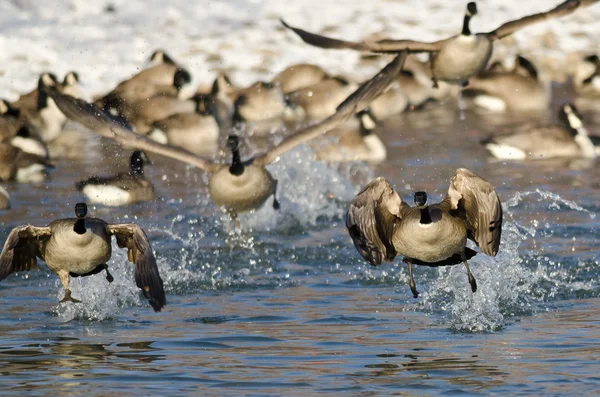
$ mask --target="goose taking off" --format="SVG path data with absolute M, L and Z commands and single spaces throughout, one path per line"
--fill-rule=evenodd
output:
M 112 282 L 113 278 L 106 263 L 111 257 L 111 236 L 115 236 L 119 247 L 128 249 L 128 258 L 135 266 L 134 274 L 137 286 L 141 289 L 155 311 L 160 311 L 166 304 L 166 300 L 163 285 L 150 244 L 144 231 L 137 224 L 109 224 L 100 219 L 87 217 L 87 204 L 78 202 L 75 207 L 76 218 L 66 218 L 53 221 L 46 227 L 37 227 L 29 225 L 18 226 L 10 232 L 0 256 L 0 281 L 14 272 L 31 270 L 37 267 L 37 258 L 44 260 L 48 266 L 59 278 L 65 290 L 65 295 L 61 302 L 81 302 L 72 297 L 69 287 L 70 277 L 86 277 L 105 270 L 108 283 Z
M 335 114 L 318 123 L 307 127 L 295 133 L 267 152 L 246 160 L 241 160 L 237 138 L 231 137 L 228 142 L 234 160 L 229 164 L 216 163 L 197 156 L 184 149 L 159 143 L 147 137 L 134 133 L 130 127 L 107 113 L 84 101 L 64 95 L 49 87 L 48 92 L 55 100 L 62 111 L 71 119 L 106 137 L 113 139 L 128 147 L 157 153 L 193 165 L 210 173 L 209 190 L 212 199 L 217 205 L 226 207 L 233 214 L 258 208 L 275 192 L 277 183 L 265 166 L 278 160 L 280 156 L 297 146 L 323 134 L 345 122 L 355 113 L 367 107 L 371 101 L 383 92 L 394 81 L 401 70 L 406 57 L 406 52 L 401 52 L 398 56 L 373 78 L 362 85 L 339 106 Z
M 428 205 L 426 192 L 415 192 L 414 197 L 415 206 L 412 207 L 405 203 L 384 178 L 378 178 L 365 187 L 351 202 L 346 217 L 346 226 L 357 250 L 371 265 L 376 266 L 381 264 L 383 260 L 390 262 L 398 255 L 403 255 L 403 262 L 408 263 L 411 290 L 415 299 L 418 295 L 412 273 L 412 264 L 436 267 L 464 263 L 472 291 L 477 291 L 477 284 L 470 271 L 467 260 L 474 256 L 477 252 L 466 247 L 467 239 L 474 241 L 486 255 L 495 256 L 499 250 L 502 221 L 502 210 L 500 201 L 492 185 L 467 169 L 462 168 L 457 170 L 451 180 L 447 195 L 440 203 Z
M 380 53 L 391 53 L 406 50 L 412 53 L 427 52 L 432 54 L 431 65 L 433 74 L 432 81 L 436 87 L 438 81 L 444 81 L 461 85 L 467 81 L 471 76 L 484 70 L 491 55 L 494 41 L 510 35 L 520 29 L 545 20 L 570 14 L 581 6 L 587 6 L 595 3 L 599 0 L 566 0 L 551 10 L 507 22 L 496 29 L 485 33 L 472 34 L 469 25 L 471 18 L 477 14 L 477 7 L 475 2 L 468 3 L 461 33 L 446 39 L 428 43 L 411 40 L 393 40 L 389 39 L 372 42 L 368 41 L 354 42 L 330 38 L 293 27 L 281 20 L 284 26 L 294 31 L 304 42 L 319 47 L 333 49 L 350 49 Z

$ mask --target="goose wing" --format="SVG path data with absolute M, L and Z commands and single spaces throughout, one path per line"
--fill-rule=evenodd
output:
M 400 220 L 400 211 L 402 206 L 407 206 L 384 178 L 379 177 L 363 188 L 350 203 L 346 216 L 346 226 L 357 250 L 367 262 L 374 266 L 380 265 L 384 260 L 389 261 L 393 260 L 397 254 L 392 242 L 392 238 L 395 224 Z
M 355 113 L 368 107 L 369 103 L 385 91 L 389 85 L 393 83 L 403 67 L 407 54 L 406 52 L 402 52 L 390 63 L 371 79 L 364 83 L 353 93 L 340 104 L 334 114 L 320 122 L 306 128 L 285 139 L 278 145 L 264 155 L 255 157 L 254 162 L 260 165 L 265 165 L 277 160 L 279 156 L 295 147 L 329 131 L 330 130 L 340 125 L 347 120 Z
M 36 227 L 29 225 L 17 226 L 10 232 L 0 255 L 0 281 L 12 273 L 19 271 L 28 271 L 37 267 L 37 256 L 43 259 L 40 245 L 46 241 L 51 237 L 51 231 L 49 227 Z
M 388 39 L 376 41 L 369 41 L 355 42 L 336 39 L 312 33 L 302 29 L 291 26 L 281 19 L 282 24 L 287 28 L 291 30 L 299 36 L 306 43 L 314 46 L 329 49 L 352 49 L 360 51 L 365 51 L 383 53 L 406 51 L 413 53 L 424 52 L 435 52 L 440 50 L 442 41 L 428 43 L 410 40 L 392 40 Z
M 520 29 L 524 28 L 530 25 L 546 20 L 570 14 L 575 11 L 578 7 L 591 5 L 599 0 L 567 0 L 548 11 L 531 15 L 512 21 L 505 23 L 493 31 L 486 33 L 486 34 L 490 39 L 495 40 L 500 39 L 509 35 Z
M 476 243 L 485 254 L 492 256 L 497 254 L 501 239 L 502 217 L 502 209 L 500 200 L 493 186 L 488 182 L 467 169 L 463 168 L 456 170 L 455 176 L 451 180 L 447 196 L 442 204 L 448 203 L 451 211 L 457 211 L 455 215 L 465 219 L 470 239 Z
M 112 224 L 107 226 L 107 229 L 110 234 L 115 235 L 119 247 L 128 249 L 128 259 L 135 265 L 134 274 L 136 284 L 142 291 L 155 311 L 159 311 L 166 306 L 166 299 L 163 284 L 150 243 L 144 231 L 137 224 Z
M 70 119 L 81 124 L 103 136 L 114 140 L 126 146 L 140 150 L 145 150 L 152 152 L 184 162 L 210 172 L 216 172 L 222 165 L 201 158 L 184 149 L 169 145 L 161 144 L 143 135 L 137 134 L 133 132 L 131 126 L 122 120 L 116 118 L 86 101 L 62 94 L 53 88 L 46 88 L 49 94 L 54 100 L 61 111 Z

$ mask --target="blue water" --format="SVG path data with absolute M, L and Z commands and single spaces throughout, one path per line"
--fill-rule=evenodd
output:
M 600 196 L 600 172 L 597 163 L 576 161 L 516 163 L 491 161 L 477 142 L 485 135 L 515 122 L 510 116 L 491 127 L 486 117 L 469 113 L 461 121 L 454 104 L 392 118 L 379 129 L 389 149 L 389 160 L 375 168 L 360 163 L 338 166 L 315 162 L 306 146 L 289 153 L 270 168 L 281 185 L 281 210 L 277 213 L 269 206 L 241 217 L 241 232 L 207 197 L 206 177 L 202 172 L 154 155 L 147 171 L 162 199 L 122 208 L 90 207 L 91 214 L 112 222 L 137 222 L 148 231 L 167 290 L 168 305 L 163 313 L 153 313 L 134 284 L 132 267 L 117 246 L 109 265 L 116 281 L 109 285 L 102 274 L 73 281 L 73 295 L 84 302 L 77 304 L 58 304 L 63 292 L 57 278 L 43 265 L 36 271 L 14 274 L 0 283 L 0 382 L 3 396 L 137 396 L 141 394 L 167 396 L 412 395 L 444 396 L 463 395 L 595 395 L 599 388 L 600 339 L 598 219 Z M 344 227 L 343 216 L 349 200 L 374 176 L 386 176 L 406 200 L 414 190 L 427 190 L 432 201 L 442 197 L 457 167 L 469 167 L 496 186 L 506 212 L 501 250 L 495 259 L 479 254 L 470 262 L 480 290 L 471 294 L 464 267 L 415 269 L 415 280 L 422 295 L 414 300 L 408 286 L 408 270 L 399 262 L 371 269 L 356 252 Z M 65 142 L 79 148 L 81 138 L 94 148 L 57 160 L 57 167 L 47 182 L 35 185 L 8 184 L 15 208 L 1 213 L 0 236 L 3 241 L 12 227 L 25 223 L 44 225 L 54 218 L 71 216 L 73 204 L 83 198 L 73 189 L 73 182 L 92 173 L 109 173 L 124 167 L 129 153 L 84 131 Z

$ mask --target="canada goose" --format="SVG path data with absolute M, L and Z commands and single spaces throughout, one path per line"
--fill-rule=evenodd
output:
M 301 111 L 304 116 L 311 120 L 321 120 L 335 113 L 338 105 L 354 91 L 358 86 L 341 77 L 333 77 L 324 79 L 310 86 L 292 92 L 287 95 L 287 100 L 297 111 Z
M 4 187 L 0 186 L 0 210 L 5 209 L 9 209 L 10 207 L 10 197 L 8 193 Z
M 20 118 L 20 111 L 5 100 L 0 100 L 0 142 L 9 142 L 14 146 L 20 148 L 23 152 L 31 153 L 48 159 L 49 154 L 48 150 L 44 142 L 32 132 L 32 128 L 27 122 Z
M 260 207 L 275 191 L 277 183 L 265 167 L 267 165 L 278 160 L 280 156 L 295 147 L 325 133 L 346 121 L 352 114 L 363 109 L 393 81 L 401 69 L 406 56 L 406 52 L 401 52 L 394 60 L 370 80 L 362 85 L 340 105 L 335 114 L 320 122 L 302 129 L 286 139 L 266 153 L 258 155 L 245 161 L 241 160 L 237 137 L 230 137 L 228 144 L 233 156 L 232 164 L 219 164 L 201 158 L 183 149 L 158 143 L 147 137 L 133 133 L 130 127 L 90 104 L 84 101 L 60 94 L 56 90 L 49 88 L 48 92 L 57 102 L 62 110 L 71 119 L 82 124 L 103 136 L 114 139 L 126 146 L 153 152 L 191 164 L 212 174 L 209 181 L 209 194 L 217 205 L 226 207 L 233 213 L 251 210 Z M 277 207 L 276 201 L 273 206 Z
M 69 71 L 65 76 L 62 83 L 57 87 L 63 94 L 70 95 L 77 98 L 82 98 L 83 96 L 81 91 L 79 74 L 74 71 Z
M 154 66 L 166 64 L 167 65 L 177 65 L 173 58 L 166 53 L 167 52 L 161 49 L 158 49 L 153 52 L 150 57 L 148 61 L 149 66 Z
M 15 227 L 8 236 L 0 257 L 0 282 L 13 272 L 30 270 L 37 268 L 37 258 L 44 260 L 49 268 L 58 276 L 65 290 L 65 297 L 59 302 L 81 302 L 72 297 L 69 287 L 70 277 L 84 277 L 99 273 L 104 270 L 109 283 L 114 280 L 108 269 L 106 262 L 112 257 L 111 236 L 115 235 L 119 248 L 128 248 L 128 258 L 135 266 L 134 275 L 137 284 L 155 311 L 160 311 L 166 304 L 166 300 L 163 285 L 150 244 L 144 231 L 137 224 L 109 224 L 101 219 L 87 217 L 87 204 L 78 202 L 75 206 L 76 218 L 68 218 L 55 220 L 46 227 L 38 227 L 27 225 Z
M 235 122 L 257 122 L 269 120 L 278 119 L 284 116 L 286 109 L 286 103 L 284 95 L 280 88 L 270 83 L 259 81 L 244 89 L 239 91 L 236 99 L 234 103 L 234 113 L 233 118 Z
M 100 203 L 107 206 L 119 206 L 144 201 L 153 200 L 155 197 L 153 184 L 144 177 L 144 165 L 151 163 L 144 151 L 135 151 L 131 154 L 129 169 L 128 173 L 120 173 L 116 175 L 107 177 L 93 176 L 84 181 L 77 182 L 76 185 L 77 190 L 82 191 L 86 196 L 90 203 Z
M 355 118 L 349 120 L 342 125 L 328 132 L 325 136 L 337 138 L 337 141 L 328 145 L 323 145 L 323 142 L 319 142 L 312 145 L 316 151 L 316 159 L 323 161 L 334 162 L 357 161 L 363 161 L 371 163 L 379 163 L 385 161 L 387 155 L 387 151 L 385 146 L 381 140 L 373 131 L 376 126 L 376 121 L 370 111 L 367 110 L 357 113 Z
M 224 130 L 229 130 L 233 121 L 234 109 L 234 103 L 238 90 L 226 73 L 219 73 L 213 83 L 209 93 L 202 94 L 205 108 L 214 116 L 219 126 Z
M 387 91 L 382 94 L 371 103 L 369 107 L 371 113 L 377 120 L 382 120 L 394 115 L 401 113 L 408 107 L 408 99 L 406 94 L 403 90 L 398 80 L 396 80 L 388 89 Z M 402 70 L 401 74 L 406 71 Z
M 327 78 L 328 74 L 319 66 L 310 64 L 297 64 L 288 67 L 281 71 L 272 79 L 272 83 L 279 86 L 283 93 L 287 94 L 300 89 L 311 86 Z
M 57 107 L 53 99 L 49 98 L 42 87 L 58 87 L 59 84 L 53 74 L 49 73 L 42 73 L 38 80 L 38 88 L 35 90 L 19 98 L 19 99 L 11 105 L 19 110 L 20 117 L 33 127 L 37 133 L 44 142 L 49 142 L 57 138 L 60 134 L 66 121 L 66 117 Z
M 511 71 L 482 72 L 470 78 L 468 85 L 463 92 L 466 97 L 472 97 L 475 106 L 494 112 L 515 111 L 542 111 L 548 108 L 551 97 L 549 84 L 540 80 L 536 68 L 524 57 L 518 56 L 515 62 L 515 69 Z
M 0 180 L 8 181 L 27 182 L 40 182 L 45 179 L 49 169 L 54 168 L 52 164 L 48 162 L 45 158 L 29 153 L 23 151 L 19 148 L 14 146 L 9 142 L 0 142 Z
M 432 54 L 432 80 L 435 86 L 439 80 L 460 85 L 467 81 L 471 76 L 484 70 L 491 55 L 494 41 L 507 36 L 522 28 L 545 20 L 570 14 L 581 5 L 587 6 L 599 0 L 566 0 L 554 9 L 505 23 L 496 29 L 486 33 L 472 34 L 469 27 L 470 20 L 477 12 L 477 7 L 475 2 L 468 3 L 465 15 L 461 34 L 439 41 L 428 43 L 411 40 L 389 40 L 354 42 L 335 39 L 316 34 L 288 25 L 285 21 L 281 20 L 285 27 L 292 30 L 306 43 L 323 48 L 340 49 L 344 48 L 379 53 L 387 53 L 407 50 L 412 53 L 423 52 L 428 52 Z
M 182 147 L 197 155 L 204 156 L 213 156 L 218 150 L 218 145 L 220 133 L 220 129 L 215 117 L 204 108 L 205 104 L 199 101 L 195 112 L 174 114 L 162 120 L 155 122 L 152 126 L 153 128 L 148 136 L 160 143 Z
M 495 157 L 499 159 L 524 160 L 534 160 L 565 157 L 575 157 L 594 158 L 600 155 L 600 148 L 595 147 L 584 126 L 580 115 L 573 104 L 569 103 L 561 107 L 558 114 L 559 125 L 526 127 L 523 131 L 510 134 L 493 137 L 486 139 L 482 143 L 491 153 Z
M 575 89 L 578 95 L 590 97 L 600 97 L 600 58 L 595 54 L 585 57 L 577 66 L 573 80 Z
M 148 133 L 151 129 L 152 124 L 175 114 L 182 113 L 193 113 L 198 105 L 199 97 L 184 100 L 168 95 L 158 95 L 146 99 L 142 99 L 132 103 L 130 107 L 122 108 L 121 115 L 135 128 L 136 132 L 143 133 Z
M 421 191 L 414 194 L 414 208 L 405 203 L 384 178 L 379 177 L 365 187 L 350 203 L 346 218 L 346 226 L 357 250 L 373 266 L 380 265 L 384 259 L 390 263 L 398 254 L 403 256 L 403 262 L 408 264 L 410 280 L 409 284 L 414 297 L 419 297 L 412 274 L 412 264 L 436 267 L 464 263 L 472 292 L 477 292 L 477 283 L 470 271 L 467 260 L 477 253 L 466 246 L 467 238 L 475 242 L 486 255 L 496 256 L 500 244 L 502 221 L 502 207 L 498 196 L 490 183 L 468 170 L 460 167 L 452 178 L 446 197 L 439 203 L 427 205 L 427 193 Z

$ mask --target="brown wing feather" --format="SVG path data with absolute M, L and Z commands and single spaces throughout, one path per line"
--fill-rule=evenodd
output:
M 338 106 L 335 113 L 322 121 L 306 128 L 285 139 L 278 145 L 264 155 L 256 157 L 254 160 L 258 165 L 266 165 L 276 160 L 279 156 L 295 147 L 329 131 L 346 121 L 355 113 L 369 106 L 370 102 L 376 98 L 385 91 L 387 87 L 395 81 L 403 66 L 407 56 L 407 52 L 402 52 L 390 63 L 371 79 L 364 83 Z
M 392 235 L 396 221 L 400 219 L 398 214 L 402 201 L 398 195 L 384 178 L 377 178 L 363 189 L 350 203 L 346 216 L 346 226 L 357 250 L 365 260 L 374 266 L 380 265 L 385 260 L 390 261 L 394 259 L 397 254 L 392 242 Z
M 148 239 L 144 231 L 137 224 L 112 224 L 107 227 L 109 233 L 114 234 L 116 238 L 119 247 L 128 249 L 128 258 L 134 265 L 134 275 L 137 285 L 142 291 L 155 311 L 159 311 L 166 306 L 166 298 L 163 285 L 163 281 L 160 276 L 154 255 Z
M 54 100 L 61 111 L 70 119 L 81 124 L 105 137 L 113 139 L 126 146 L 140 150 L 145 150 L 169 157 L 192 165 L 210 172 L 215 172 L 223 166 L 201 158 L 184 149 L 177 147 L 158 143 L 147 137 L 133 132 L 131 126 L 125 122 L 114 117 L 93 105 L 82 100 L 68 95 L 63 95 L 55 89 L 50 87 L 46 87 L 47 92 Z
M 451 203 L 451 209 L 458 211 L 459 215 L 464 217 L 469 232 L 469 238 L 475 242 L 486 255 L 495 256 L 498 252 L 501 239 L 502 220 L 503 214 L 500 200 L 493 186 L 487 181 L 466 169 L 462 168 L 457 170 L 451 181 L 445 201 Z
M 51 232 L 49 227 L 36 227 L 28 225 L 16 227 L 10 232 L 0 255 L 0 281 L 14 272 L 21 271 L 28 271 L 37 268 L 37 257 L 43 258 L 41 252 L 40 245 L 51 237 Z
M 555 7 L 555 8 L 548 11 L 528 16 L 512 21 L 506 23 L 502 25 L 495 30 L 486 34 L 493 40 L 500 39 L 509 35 L 520 29 L 524 28 L 535 23 L 554 18 L 570 14 L 580 7 L 582 2 L 587 6 L 598 1 L 599 0 L 567 0 Z
M 312 33 L 302 29 L 291 26 L 281 19 L 282 24 L 287 28 L 291 30 L 299 36 L 306 43 L 317 47 L 329 49 L 352 49 L 360 51 L 365 51 L 383 53 L 406 51 L 413 53 L 422 52 L 438 52 L 441 46 L 441 41 L 429 43 L 407 40 L 393 40 L 389 39 L 370 42 L 366 41 L 360 42 L 355 42 L 336 39 Z

